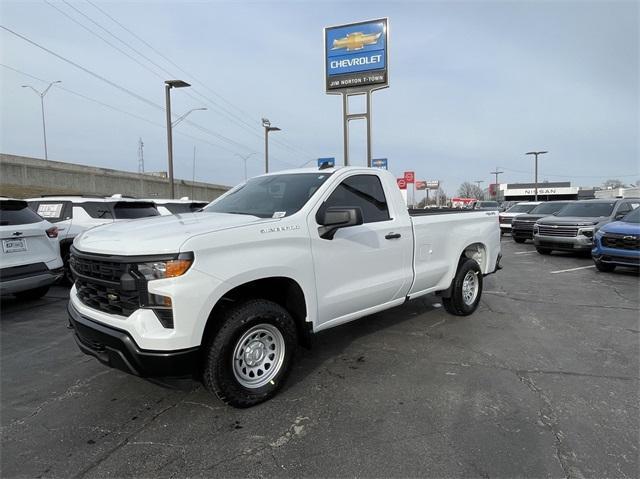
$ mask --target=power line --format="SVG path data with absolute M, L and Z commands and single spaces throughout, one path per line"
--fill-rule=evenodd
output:
M 201 81 L 193 75 L 183 69 L 169 58 L 150 44 L 137 34 L 128 28 L 111 15 L 90 0 L 85 1 L 92 6 L 155 53 L 164 59 L 180 71 L 190 77 L 220 99 L 246 116 L 251 117 L 249 114 L 229 101 L 221 95 L 207 87 L 205 83 Z M 255 127 L 236 114 L 230 111 L 194 88 L 193 92 L 204 100 L 209 102 L 214 108 L 223 111 L 233 121 L 253 135 L 261 140 L 261 135 L 255 131 Z M 106 29 L 72 6 L 66 0 L 62 0 L 69 6 L 80 13 L 94 23 L 144 58 L 168 74 L 172 74 L 126 42 L 114 35 Z M 307 155 L 314 156 L 307 151 L 301 148 L 291 144 L 281 139 L 274 139 L 274 143 L 278 144 L 287 148 L 293 151 L 297 150 Z M 193 98 L 193 94 L 187 93 L 191 97 Z

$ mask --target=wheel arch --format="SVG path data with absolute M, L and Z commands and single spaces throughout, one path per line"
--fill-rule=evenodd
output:
M 472 259 L 477 262 L 482 272 L 485 273 L 488 271 L 488 263 L 489 259 L 488 257 L 487 248 L 485 244 L 481 242 L 476 242 L 466 246 L 462 251 L 459 257 L 459 262 L 466 258 Z
M 206 323 L 203 334 L 201 344 L 205 345 L 214 337 L 222 323 L 220 319 L 226 309 L 241 301 L 251 299 L 263 299 L 273 301 L 287 310 L 292 316 L 295 321 L 299 342 L 304 345 L 308 345 L 311 328 L 311 323 L 307 321 L 308 313 L 308 301 L 300 284 L 295 280 L 286 276 L 274 276 L 255 279 L 233 287 L 223 294 L 213 306 Z

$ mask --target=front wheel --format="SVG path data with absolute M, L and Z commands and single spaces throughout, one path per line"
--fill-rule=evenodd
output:
M 517 243 L 525 243 L 526 239 L 525 238 L 513 237 L 513 240 Z
M 283 385 L 289 372 L 297 342 L 297 338 L 295 322 L 287 310 L 273 302 L 256 298 L 241 304 L 231 309 L 220 319 L 223 323 L 218 332 L 209 345 L 203 371 L 203 380 L 205 387 L 229 405 L 240 408 L 250 407 L 273 397 Z
M 483 285 L 483 278 L 481 270 L 478 264 L 474 259 L 466 258 L 460 263 L 452 284 L 451 296 L 447 298 L 443 298 L 443 304 L 446 310 L 451 314 L 459 316 L 466 316 L 472 314 L 476 309 L 480 301 Z
M 542 255 L 550 255 L 552 251 L 550 248 L 540 247 L 536 247 L 537 252 Z
M 595 265 L 598 270 L 602 272 L 612 272 L 616 269 L 616 265 L 607 263 L 604 263 L 598 260 L 594 260 Z

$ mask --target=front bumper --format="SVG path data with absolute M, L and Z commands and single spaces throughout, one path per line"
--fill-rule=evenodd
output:
M 604 263 L 620 266 L 640 267 L 640 250 L 620 249 L 606 247 L 602 246 L 601 242 L 597 240 L 592 251 L 592 256 L 594 260 Z
M 147 378 L 180 378 L 193 376 L 197 372 L 200 358 L 200 348 L 196 347 L 187 349 L 171 351 L 153 351 L 140 349 L 131 336 L 125 331 L 98 323 L 82 315 L 70 301 L 68 306 L 69 324 L 74 331 L 74 335 L 77 345 L 84 353 L 95 357 L 104 364 L 131 374 Z
M 581 235 L 573 237 L 543 236 L 534 234 L 534 242 L 535 246 L 556 250 L 575 251 L 590 251 L 593 246 L 593 242 L 592 238 Z
M 44 262 L 36 264 L 12 267 L 4 268 L 0 269 L 0 292 L 4 294 L 11 294 L 51 285 L 55 282 L 63 275 L 63 268 L 49 269 Z

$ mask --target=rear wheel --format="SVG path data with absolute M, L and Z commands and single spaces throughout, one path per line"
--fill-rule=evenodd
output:
M 526 239 L 525 238 L 513 237 L 514 241 L 517 243 L 525 243 Z
M 46 285 L 45 287 L 41 287 L 28 290 L 16 293 L 15 292 L 15 297 L 19 300 L 33 300 L 38 299 L 45 295 L 48 291 L 50 287 Z
M 466 258 L 460 262 L 452 284 L 451 292 L 451 296 L 447 298 L 443 298 L 443 304 L 447 312 L 454 315 L 463 316 L 472 314 L 477 308 L 482 294 L 483 280 L 482 273 L 478 264 L 474 259 Z
M 539 254 L 546 255 L 550 255 L 552 251 L 552 249 L 543 247 L 536 247 L 536 249 Z
M 594 259 L 594 262 L 597 269 L 602 272 L 611 272 L 615 270 L 616 266 L 617 265 L 605 263 Z
M 243 408 L 250 407 L 273 397 L 283 385 L 289 372 L 297 342 L 297 338 L 295 322 L 287 310 L 275 303 L 267 300 L 256 299 L 250 300 L 231 309 L 220 320 L 224 322 L 210 344 L 204 364 L 203 381 L 206 388 L 217 395 L 224 402 L 235 407 Z
M 63 275 L 61 279 L 60 278 L 60 283 L 70 286 L 74 284 L 74 280 L 73 275 L 71 271 L 70 264 L 70 245 L 62 247 L 61 245 L 61 249 L 63 264 Z

